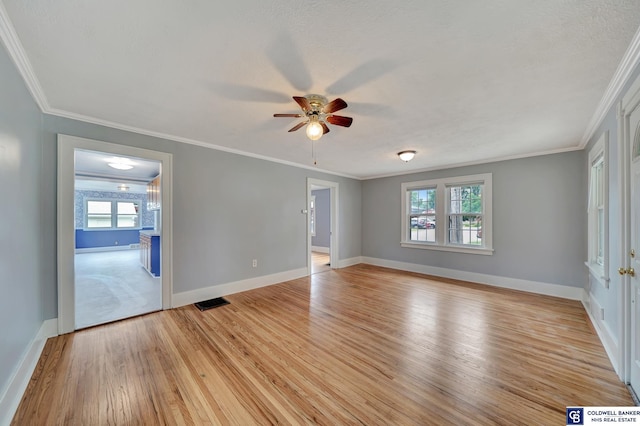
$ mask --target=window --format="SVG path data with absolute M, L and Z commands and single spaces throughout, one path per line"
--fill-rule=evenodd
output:
M 410 208 L 409 218 L 410 222 L 410 241 L 422 241 L 435 243 L 435 234 L 436 218 L 435 214 L 436 196 L 436 188 L 423 188 L 421 189 L 409 190 Z
M 140 200 L 86 200 L 85 209 L 85 223 L 86 229 L 135 229 L 140 228 L 140 214 L 139 212 Z
M 88 228 L 94 229 L 99 228 L 111 228 L 111 202 L 107 201 L 92 201 L 90 199 L 87 203 L 86 213 L 87 211 L 87 218 L 86 223 Z
M 316 219 L 315 210 L 316 212 L 315 206 L 316 196 L 312 194 L 311 198 L 310 207 L 310 228 L 311 236 L 316 236 Z
M 482 246 L 482 219 L 483 213 L 482 194 L 483 184 L 478 184 L 459 186 L 451 186 L 447 187 L 447 191 L 448 199 L 447 203 L 448 213 L 448 243 L 455 244 Z
M 402 234 L 401 247 L 428 249 L 490 255 L 493 254 L 492 243 L 491 197 L 492 193 L 492 175 L 487 174 L 402 183 Z
M 607 173 L 607 164 L 608 158 L 607 145 L 608 133 L 604 133 L 589 152 L 589 183 L 588 216 L 588 247 L 589 257 L 586 263 L 595 278 L 607 288 L 609 280 L 607 276 L 608 260 L 608 227 L 607 212 L 608 208 Z

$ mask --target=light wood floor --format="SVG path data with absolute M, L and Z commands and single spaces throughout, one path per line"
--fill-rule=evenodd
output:
M 226 297 L 232 304 L 202 312 L 191 306 L 151 314 L 49 339 L 14 420 L 15 425 L 196 424 L 351 424 L 386 425 L 565 424 L 565 406 L 622 406 L 634 404 L 626 388 L 619 382 L 579 302 L 433 278 L 365 265 L 358 265 Z
M 312 251 L 311 255 L 311 273 L 313 274 L 327 271 L 331 270 L 331 266 L 329 265 L 330 259 L 330 255 L 327 253 L 323 253 L 315 251 Z

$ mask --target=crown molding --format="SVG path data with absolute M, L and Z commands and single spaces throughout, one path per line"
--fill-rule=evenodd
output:
M 31 94 L 41 111 L 46 112 L 49 110 L 49 105 L 45 95 L 16 32 L 10 20 L 7 12 L 1 0 L 0 2 L 0 38 L 10 56 L 26 84 Z
M 437 166 L 410 170 L 397 173 L 393 173 L 378 175 L 373 175 L 357 178 L 363 181 L 382 178 L 408 175 L 420 173 L 464 167 L 488 164 L 498 162 L 522 159 L 548 155 L 558 154 L 582 150 L 583 148 L 575 146 L 576 147 L 569 147 L 523 154 L 506 156 L 499 156 L 465 162 L 445 164 Z
M 267 161 L 281 164 L 298 168 L 306 169 L 328 174 L 357 180 L 361 180 L 362 178 L 355 176 L 303 164 L 264 155 L 249 152 L 188 138 L 181 137 L 165 133 L 157 132 L 100 119 L 94 117 L 77 114 L 62 110 L 55 109 L 51 109 L 45 112 L 46 114 L 107 127 L 166 140 L 193 145 L 201 147 Z
M 603 121 L 609 111 L 618 97 L 621 93 L 624 86 L 628 81 L 637 64 L 640 60 L 640 27 L 635 34 L 620 63 L 611 81 L 597 107 L 595 112 L 588 125 L 579 145 L 580 150 L 585 147 Z

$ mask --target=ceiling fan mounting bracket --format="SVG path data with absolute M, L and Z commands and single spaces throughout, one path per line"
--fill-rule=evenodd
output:
M 313 94 L 308 94 L 303 97 L 308 100 L 310 105 L 311 105 L 312 111 L 317 112 L 318 112 L 328 103 L 328 99 L 325 97 L 321 95 Z

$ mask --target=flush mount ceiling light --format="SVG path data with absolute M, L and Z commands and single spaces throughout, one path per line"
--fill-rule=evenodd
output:
M 118 186 L 118 190 L 123 191 L 127 191 L 131 188 L 129 186 L 122 184 Z
M 127 158 L 114 157 L 107 160 L 107 164 L 111 167 L 118 170 L 129 170 L 133 168 L 135 163 L 131 161 L 131 160 Z
M 400 159 L 405 162 L 408 162 L 413 159 L 416 153 L 416 151 L 414 150 L 404 150 L 406 151 L 402 151 L 397 154 Z

